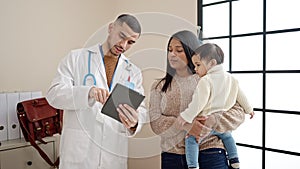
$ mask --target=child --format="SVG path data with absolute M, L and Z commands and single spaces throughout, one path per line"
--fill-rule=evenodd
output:
M 207 43 L 202 45 L 196 49 L 195 53 L 192 58 L 193 63 L 195 66 L 195 71 L 201 78 L 198 84 L 192 100 L 187 109 L 181 113 L 178 119 L 179 124 L 184 125 L 186 122 L 191 123 L 196 116 L 206 116 L 216 112 L 227 111 L 237 102 L 244 108 L 245 112 L 251 116 L 250 119 L 252 119 L 254 115 L 253 109 L 249 104 L 244 94 L 240 89 L 238 85 L 238 81 L 235 79 L 228 73 L 224 71 L 221 64 L 224 62 L 224 56 L 223 52 L 219 46 L 211 43 Z M 235 142 L 230 132 L 220 133 L 213 130 L 209 133 L 217 136 L 222 140 L 227 151 L 230 165 L 231 168 L 238 169 L 239 167 L 239 162 Z M 186 139 L 186 153 L 187 163 L 189 168 L 199 168 L 198 159 L 198 152 L 199 146 L 194 136 L 188 136 Z

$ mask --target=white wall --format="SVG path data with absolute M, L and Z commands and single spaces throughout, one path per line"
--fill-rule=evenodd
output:
M 99 37 L 96 32 L 101 32 L 105 31 L 103 26 L 114 20 L 117 15 L 121 13 L 128 13 L 135 14 L 142 23 L 142 28 L 144 33 L 133 48 L 126 53 L 134 62 L 143 69 L 145 94 L 148 98 L 151 84 L 153 83 L 154 79 L 162 77 L 165 67 L 166 55 L 165 55 L 168 36 L 179 30 L 186 29 L 196 31 L 197 7 L 197 1 L 167 0 L 154 0 L 150 1 L 142 0 L 130 0 L 126 1 L 118 0 L 90 0 L 86 1 L 80 0 L 48 0 L 44 1 L 32 0 L 23 1 L 19 0 L 8 1 L 0 0 L 0 44 L 1 48 L 0 53 L 0 91 L 41 91 L 45 94 L 55 73 L 59 61 L 72 49 L 81 47 L 101 41 L 107 37 Z M 148 123 L 143 129 L 141 133 L 131 140 L 129 144 L 130 148 L 130 152 L 129 169 L 151 169 L 160 168 L 160 157 L 159 138 L 153 134 Z
M 38 90 L 46 92 L 54 75 L 58 63 L 62 57 L 66 55 L 69 50 L 83 46 L 88 37 L 103 24 L 114 19 L 110 14 L 112 10 L 98 0 L 81 1 L 79 0 L 48 0 L 44 1 L 34 0 L 14 0 L 12 1 L 0 0 L 0 20 L 1 24 L 0 29 L 0 77 L 1 81 L 0 86 L 0 91 L 7 91 L 26 90 L 24 91 Z

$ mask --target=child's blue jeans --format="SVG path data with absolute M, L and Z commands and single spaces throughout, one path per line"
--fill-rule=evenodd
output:
M 189 136 L 185 141 L 185 147 L 187 163 L 189 168 L 192 168 L 199 167 L 198 161 L 199 151 L 199 143 L 197 143 L 196 138 L 193 136 Z M 221 133 L 214 131 L 213 130 L 210 134 L 218 136 L 221 140 L 222 140 L 227 152 L 229 160 L 230 159 L 238 157 L 237 151 L 236 144 L 230 132 Z

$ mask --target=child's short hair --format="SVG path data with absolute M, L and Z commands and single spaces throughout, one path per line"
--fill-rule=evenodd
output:
M 218 45 L 211 43 L 207 43 L 202 45 L 195 50 L 195 54 L 200 55 L 200 60 L 204 59 L 205 60 L 209 60 L 207 61 L 214 59 L 217 61 L 217 64 L 222 64 L 224 61 L 224 54 L 222 50 Z

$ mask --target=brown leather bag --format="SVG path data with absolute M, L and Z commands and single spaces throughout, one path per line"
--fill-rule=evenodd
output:
M 49 136 L 52 136 L 57 133 L 61 134 L 62 126 L 63 111 L 50 106 L 46 99 L 44 98 L 40 98 L 29 100 L 24 101 L 17 104 L 17 112 L 18 118 L 25 140 L 30 142 L 32 146 L 36 148 L 36 149 L 42 157 L 49 165 L 54 167 L 58 167 L 59 159 L 58 159 L 53 163 L 45 152 L 36 144 L 36 140 L 40 141 L 41 143 L 46 144 L 46 143 L 42 138 Z

